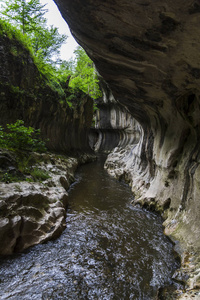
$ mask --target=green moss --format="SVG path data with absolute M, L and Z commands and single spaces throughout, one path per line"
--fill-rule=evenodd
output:
M 18 80 L 12 78 L 2 77 L 2 82 L 0 82 L 0 88 L 1 100 L 8 101 L 11 103 L 15 103 L 21 111 L 20 103 L 24 107 L 28 101 L 32 103 L 45 100 L 53 102 L 59 102 L 66 108 L 76 110 L 81 103 L 82 99 L 86 97 L 86 94 L 80 90 L 78 86 L 76 88 L 66 87 L 66 78 L 60 79 L 57 68 L 47 63 L 40 57 L 35 56 L 28 36 L 24 35 L 16 28 L 4 20 L 0 20 L 0 39 L 2 39 L 2 45 L 5 45 L 5 52 L 10 53 L 10 64 L 19 65 L 22 75 L 19 86 L 17 84 Z
M 12 85 L 9 86 L 11 93 L 19 95 L 19 96 L 24 95 L 25 91 L 22 89 L 20 89 L 20 87 Z
M 18 51 L 17 47 L 12 45 L 10 49 L 10 53 L 14 56 L 18 56 Z
M 7 172 L 3 173 L 0 173 L 0 180 L 3 182 L 7 183 L 18 182 L 22 180 L 23 179 L 21 179 L 17 176 L 15 176 L 11 174 L 10 174 Z
M 47 172 L 43 170 L 38 168 L 34 168 L 34 169 L 30 171 L 30 175 L 33 177 L 34 181 L 43 181 L 47 179 L 51 178 Z

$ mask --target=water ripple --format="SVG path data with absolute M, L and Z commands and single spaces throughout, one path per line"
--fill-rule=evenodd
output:
M 177 266 L 172 255 L 172 245 L 164 235 L 161 221 L 159 217 L 152 213 L 148 213 L 137 208 L 133 208 L 130 204 L 132 197 L 129 187 L 122 183 L 117 182 L 104 172 L 101 161 L 81 167 L 77 176 L 77 183 L 72 186 L 70 193 L 70 208 L 67 218 L 67 227 L 61 237 L 56 240 L 34 247 L 22 254 L 18 254 L 11 258 L 1 259 L 0 280 L 0 299 L 28 300 L 33 299 L 96 299 L 100 300 L 113 299 L 145 299 L 155 299 L 157 288 L 171 282 L 171 274 Z

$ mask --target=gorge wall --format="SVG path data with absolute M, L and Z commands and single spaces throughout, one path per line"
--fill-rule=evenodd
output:
M 14 36 L 9 35 L 2 29 L 0 25 L 0 126 L 4 127 L 9 123 L 13 123 L 19 119 L 24 121 L 26 126 L 30 126 L 41 130 L 41 135 L 44 140 L 48 139 L 47 144 L 47 149 L 60 154 L 26 152 L 21 149 L 17 151 L 0 150 L 0 255 L 7 255 L 22 251 L 31 246 L 48 241 L 59 236 L 66 227 L 66 211 L 68 199 L 67 189 L 74 180 L 74 174 L 78 165 L 94 159 L 91 154 L 85 154 L 84 151 L 91 151 L 89 144 L 88 134 L 93 116 L 93 102 L 91 98 L 79 92 L 74 95 L 71 109 L 67 102 L 70 91 L 59 89 L 59 84 L 52 86 L 52 82 L 39 70 L 27 48 Z M 31 172 L 47 175 L 42 178 L 32 178 Z M 66 156 L 66 152 L 70 152 L 73 157 Z M 73 158 L 78 151 L 78 158 Z
M 57 89 L 51 83 L 38 69 L 30 53 L 17 39 L 8 37 L 6 34 L 0 34 L 0 64 L 1 68 L 0 79 L 0 125 L 4 126 L 8 123 L 12 123 L 19 119 L 24 120 L 26 126 L 31 126 L 41 130 L 42 137 L 47 141 L 47 149 L 60 152 L 85 150 L 89 150 L 88 132 L 91 125 L 93 114 L 93 102 L 91 98 L 80 93 L 74 94 L 73 108 L 70 108 L 66 101 L 67 97 L 71 95 L 69 91 L 62 92 Z
M 125 149 L 115 149 L 114 153 L 110 154 L 106 163 L 106 167 L 110 173 L 118 178 L 123 177 L 129 182 L 135 195 L 135 201 L 151 208 L 155 208 L 163 212 L 165 231 L 176 243 L 176 249 L 182 256 L 182 272 L 187 274 L 183 280 L 187 282 L 188 294 L 190 289 L 199 289 L 200 285 L 199 259 L 200 253 L 200 221 L 199 217 L 200 205 L 199 159 L 200 151 L 199 141 L 200 135 L 200 48 L 200 2 L 196 0 L 187 1 L 183 0 L 174 1 L 170 0 L 139 0 L 135 1 L 121 0 L 105 1 L 55 0 L 63 16 L 68 23 L 75 38 L 82 45 L 94 62 L 101 76 L 105 79 L 118 103 L 126 108 L 129 112 L 141 125 L 141 132 L 140 139 L 137 145 L 129 146 Z
M 95 123 L 93 128 L 91 128 L 89 134 L 90 144 L 91 148 L 97 151 L 110 152 L 113 148 L 118 147 L 124 147 L 129 144 L 137 144 L 140 136 L 141 127 L 138 123 L 124 106 L 120 106 L 116 101 L 111 91 L 105 82 L 100 78 L 100 82 L 101 90 L 103 95 L 101 99 L 96 100 L 97 108 L 94 119 Z

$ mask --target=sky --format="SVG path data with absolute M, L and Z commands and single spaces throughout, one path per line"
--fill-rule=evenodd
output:
M 47 4 L 45 8 L 49 9 L 48 10 L 48 11 L 44 16 L 48 21 L 48 25 L 53 25 L 59 29 L 59 33 L 62 34 L 66 34 L 68 37 L 66 43 L 61 47 L 60 52 L 61 53 L 60 58 L 63 60 L 69 60 L 72 56 L 73 58 L 73 52 L 76 48 L 78 45 L 75 40 L 72 36 L 70 32 L 69 28 L 66 22 L 62 17 L 56 5 L 53 0 L 40 0 L 41 5 L 42 4 Z

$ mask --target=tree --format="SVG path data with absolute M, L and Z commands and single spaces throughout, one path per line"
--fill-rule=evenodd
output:
M 40 26 L 46 22 L 45 18 L 43 17 L 44 15 L 48 10 L 43 8 L 47 5 L 41 5 L 39 1 L 40 0 L 32 0 L 28 1 L 24 0 L 11 0 L 7 1 L 4 1 L 4 5 L 0 5 L 3 10 L 1 13 L 7 19 L 12 23 L 18 27 L 24 33 L 22 34 L 33 32 Z
M 59 34 L 58 29 L 58 28 L 51 26 L 50 28 L 46 27 L 38 27 L 37 29 L 31 37 L 31 41 L 35 55 L 42 58 L 47 62 L 52 63 L 60 63 L 59 57 L 61 45 L 66 41 L 67 37 L 67 36 L 63 34 Z
M 6 0 L 3 5 L 1 5 L 2 10 L 1 14 L 24 33 L 31 42 L 34 52 L 36 56 L 43 59 L 47 62 L 54 63 L 60 62 L 58 57 L 60 52 L 60 47 L 66 40 L 68 36 L 59 34 L 58 28 L 51 26 L 50 29 L 47 25 L 47 21 L 44 15 L 49 10 L 45 9 L 46 4 L 42 6 L 38 0 L 28 0 L 30 1 L 22 0 Z
M 10 149 L 20 150 L 33 151 L 37 151 L 42 152 L 46 150 L 45 143 L 41 140 L 40 135 L 40 130 L 37 130 L 32 127 L 25 127 L 24 125 L 24 121 L 20 120 L 17 120 L 14 124 L 7 124 L 7 131 L 4 131 L 4 127 L 3 129 L 1 125 L 0 127 L 0 147 Z
M 75 60 L 75 70 L 71 80 L 70 81 L 69 86 L 75 89 L 78 87 L 80 89 L 85 93 L 90 95 L 91 97 L 95 99 L 101 96 L 101 92 L 99 88 L 98 81 L 97 73 L 95 69 L 94 63 L 92 61 L 88 56 L 84 50 L 84 49 L 79 46 L 74 52 L 76 57 Z

